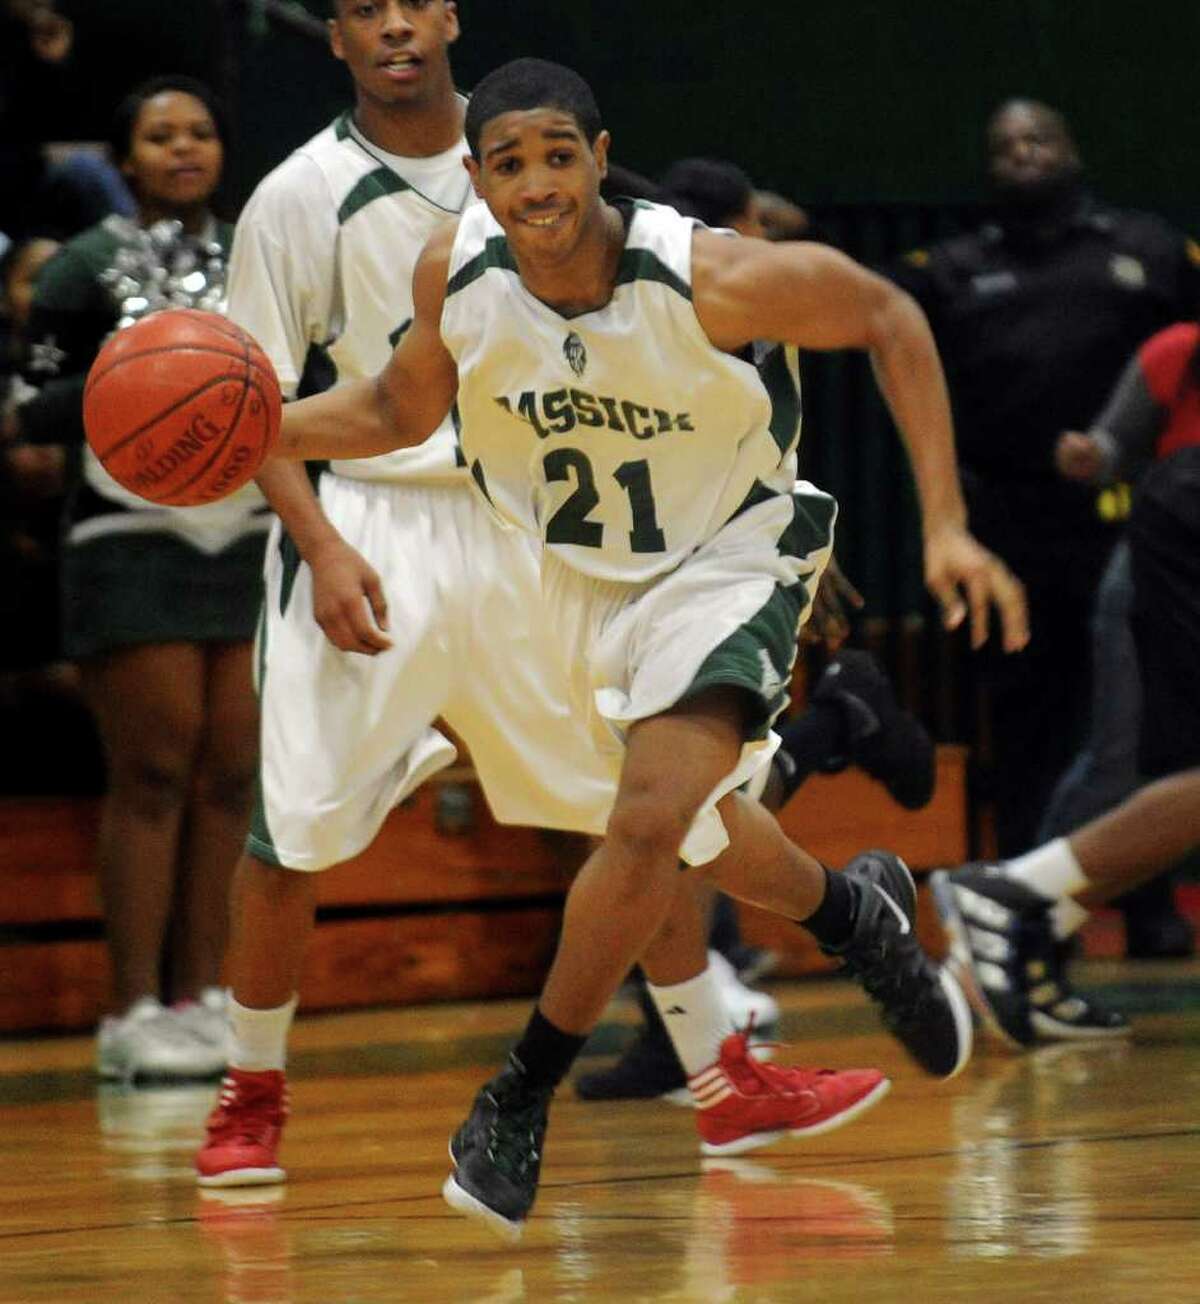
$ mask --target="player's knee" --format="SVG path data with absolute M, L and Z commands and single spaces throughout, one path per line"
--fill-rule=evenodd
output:
M 690 822 L 682 813 L 650 792 L 617 801 L 608 822 L 606 841 L 609 848 L 621 861 L 638 865 L 646 869 L 661 866 L 674 867 Z
M 193 797 L 195 801 L 232 818 L 242 818 L 248 815 L 252 801 L 256 771 L 255 767 L 238 763 L 230 764 L 219 762 L 201 764 L 194 778 L 193 785 Z
M 188 793 L 188 767 L 183 759 L 145 755 L 125 759 L 111 770 L 109 787 L 111 799 L 127 808 L 136 818 L 149 822 L 158 822 L 174 817 L 186 802 Z

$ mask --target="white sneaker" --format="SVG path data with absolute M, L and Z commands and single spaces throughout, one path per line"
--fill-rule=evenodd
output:
M 217 1077 L 226 1064 L 225 1050 L 204 1042 L 180 1023 L 176 1015 L 165 1009 L 154 996 L 147 995 L 135 1002 L 124 1015 L 104 1018 L 98 1030 L 96 1065 L 100 1077 L 130 1082 L 139 1079 L 191 1079 Z
M 753 1021 L 753 1036 L 769 1035 L 779 1021 L 780 1012 L 777 1002 L 768 994 L 748 987 L 742 983 L 732 965 L 719 951 L 708 950 L 709 965 L 715 975 L 727 1008 L 733 1018 L 735 1029 L 744 1029 Z
M 171 1007 L 169 1012 L 182 1027 L 202 1042 L 215 1048 L 225 1057 L 222 1067 L 227 1063 L 231 1050 L 232 1030 L 229 1018 L 227 992 L 218 986 L 204 989 L 195 1001 L 190 1001 Z

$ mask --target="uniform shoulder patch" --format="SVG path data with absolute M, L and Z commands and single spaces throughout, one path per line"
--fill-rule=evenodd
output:
M 917 268 L 923 268 L 929 265 L 931 258 L 929 250 L 924 248 L 917 248 L 907 252 L 903 256 L 903 261 Z
M 1185 239 L 1185 250 L 1187 258 L 1192 265 L 1200 267 L 1200 243 L 1190 237 Z

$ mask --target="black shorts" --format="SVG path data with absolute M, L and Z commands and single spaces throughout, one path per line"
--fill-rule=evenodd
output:
M 1183 450 L 1150 468 L 1139 485 L 1128 527 L 1135 594 L 1132 621 L 1143 685 L 1143 714 L 1139 752 L 1139 767 L 1148 779 L 1200 765 L 1200 446 Z

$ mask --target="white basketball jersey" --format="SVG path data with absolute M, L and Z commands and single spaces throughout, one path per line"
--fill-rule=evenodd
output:
M 633 203 L 612 299 L 605 307 L 568 319 L 537 299 L 522 284 L 502 229 L 483 204 L 464 213 L 454 244 L 441 331 L 459 370 L 458 408 L 462 451 L 478 486 L 502 518 L 536 534 L 571 567 L 598 578 L 639 582 L 671 570 L 747 504 L 767 492 L 789 492 L 795 479 L 800 413 L 796 350 L 776 346 L 757 348 L 741 359 L 713 348 L 695 314 L 690 293 L 693 222 L 667 206 Z
M 243 212 L 236 228 L 229 278 L 229 316 L 255 336 L 273 362 L 286 396 L 294 396 L 311 344 L 325 349 L 341 381 L 373 376 L 382 370 L 413 315 L 411 284 L 414 263 L 434 228 L 460 212 L 473 193 L 462 161 L 468 150 L 464 142 L 434 157 L 410 159 L 385 154 L 357 133 L 348 112 L 296 151 L 260 183 Z M 334 471 L 353 478 L 434 482 L 459 481 L 464 475 L 449 420 L 424 445 L 367 460 L 335 462 Z

